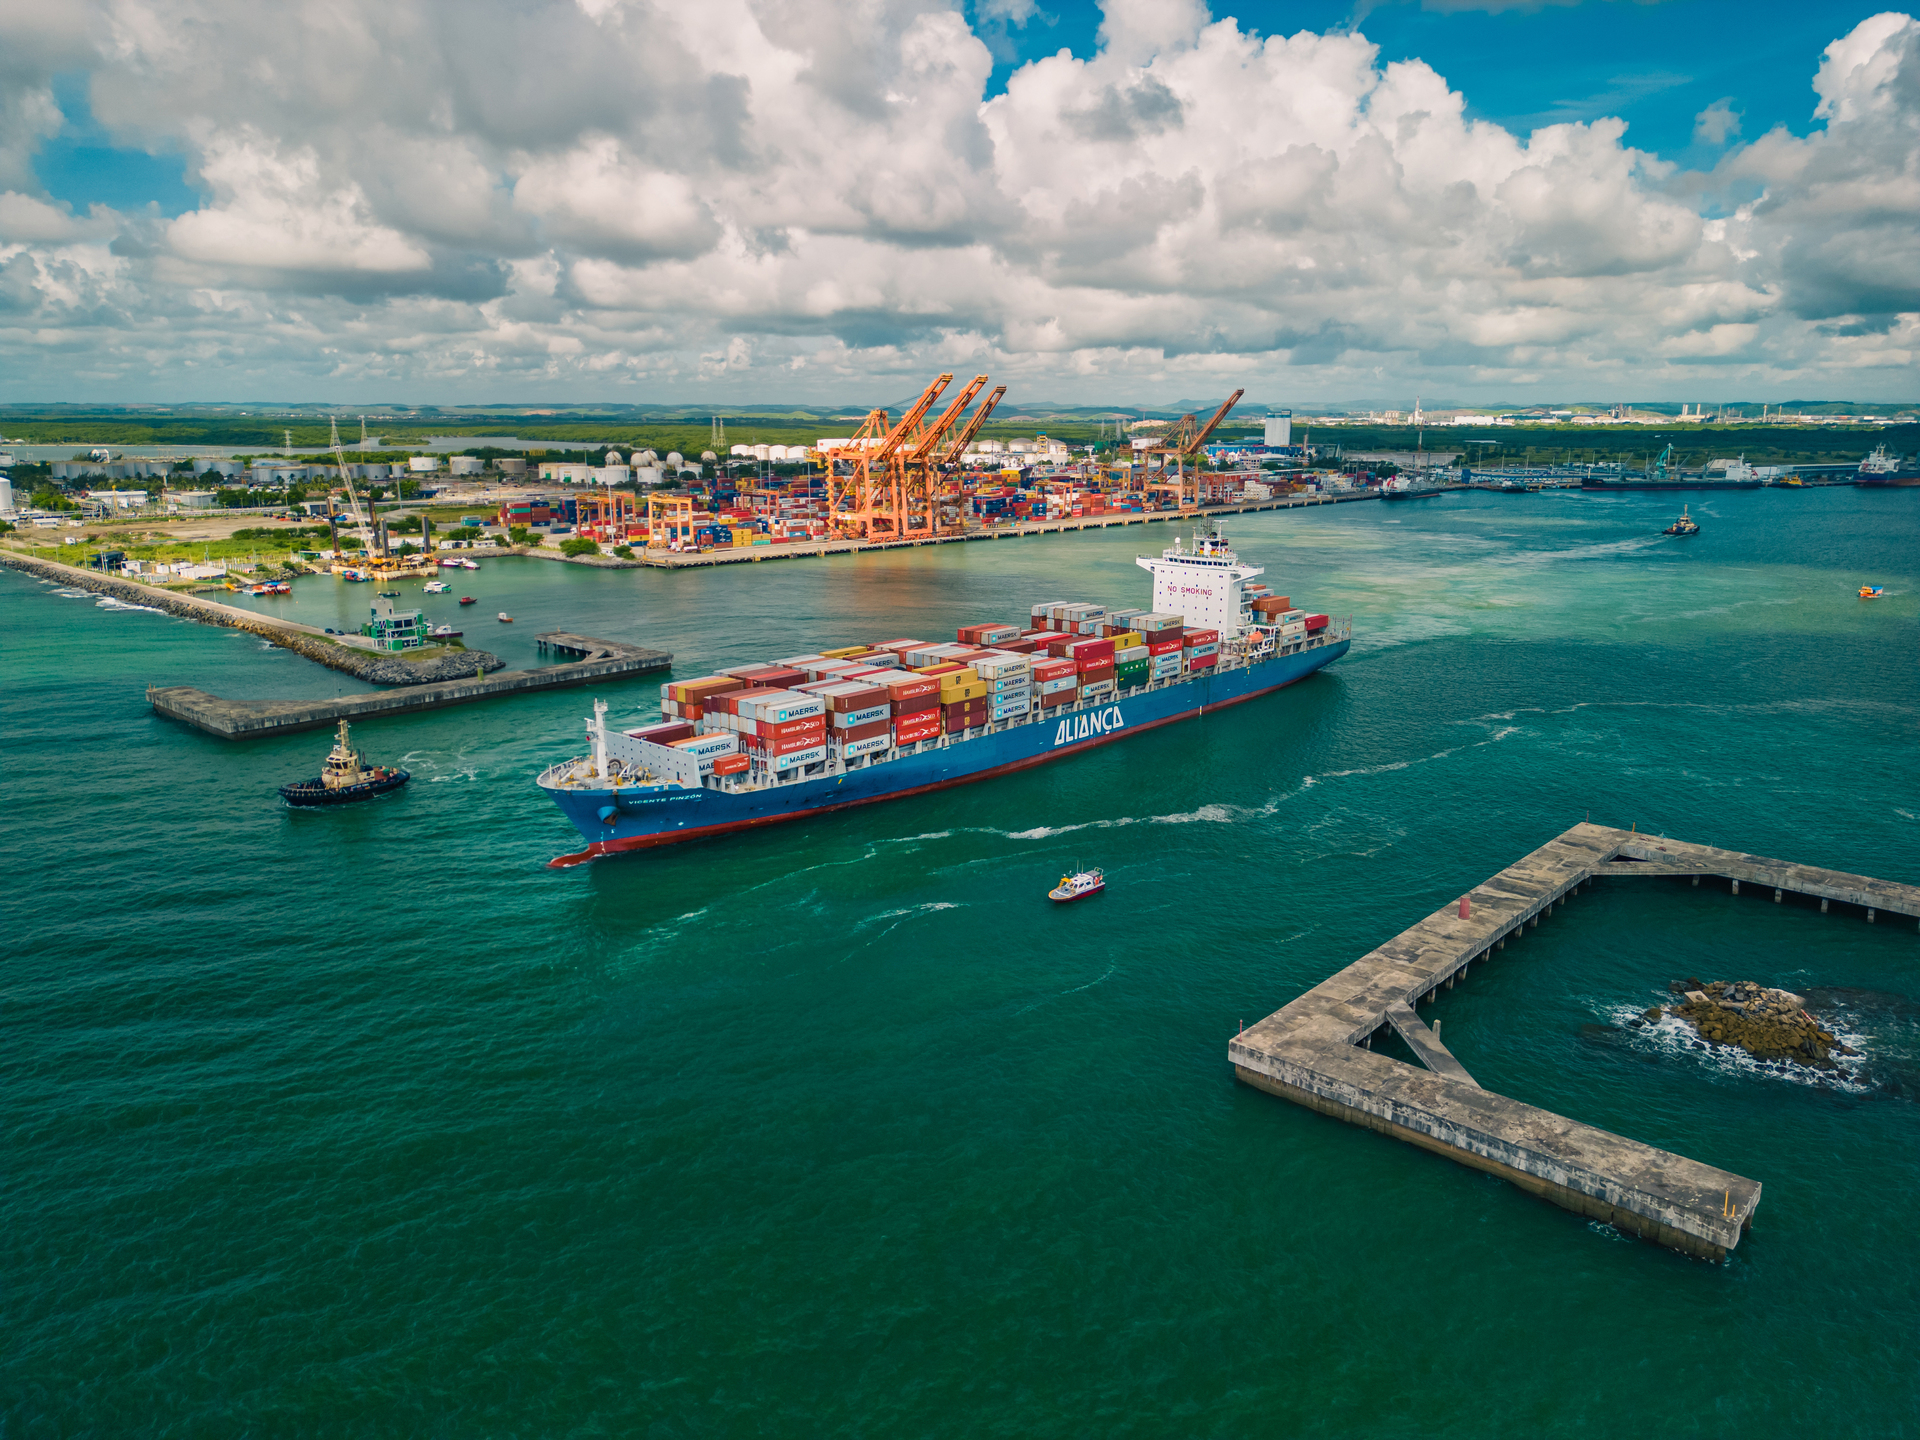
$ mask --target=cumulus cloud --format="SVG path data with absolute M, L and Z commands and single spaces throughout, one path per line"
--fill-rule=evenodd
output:
M 1385 64 L 1362 34 L 1257 35 L 1194 0 L 1106 0 L 1099 50 L 1032 61 L 989 99 L 990 47 L 945 0 L 533 0 L 346 0 L 287 9 L 223 0 L 112 0 L 12 9 L 0 3 L 0 312 L 0 376 L 48 395 L 82 379 L 177 394 L 189 354 L 195 394 L 227 375 L 299 388 L 429 385 L 447 398 L 780 391 L 840 400 L 970 364 L 1044 397 L 1191 392 L 1262 377 L 1278 393 L 1377 393 L 1385 384 L 1603 395 L 1711 370 L 1746 386 L 1821 374 L 1904 376 L 1920 295 L 1915 186 L 1920 184 L 1920 28 L 1906 15 L 1877 15 L 1836 40 L 1818 62 L 1812 130 L 1736 145 L 1704 176 L 1627 145 L 1620 120 L 1541 125 L 1525 135 L 1470 118 L 1463 93 L 1419 60 Z M 34 187 L 30 151 L 53 125 L 51 75 L 88 69 L 94 113 L 124 143 L 178 151 L 207 199 L 171 223 L 60 207 Z M 1737 140 L 1739 117 L 1728 99 L 1698 116 L 1695 138 L 1715 147 Z M 995 0 L 980 10 L 988 26 L 1036 14 L 1030 0 Z
M 1714 102 L 1696 116 L 1693 133 L 1695 141 L 1711 146 L 1724 145 L 1732 137 L 1738 135 L 1741 127 L 1741 117 L 1733 107 L 1732 97 L 1725 97 Z

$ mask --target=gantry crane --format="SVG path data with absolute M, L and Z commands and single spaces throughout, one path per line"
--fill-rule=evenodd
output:
M 1197 416 L 1191 413 L 1183 417 L 1161 443 L 1148 448 L 1143 455 L 1148 468 L 1149 488 L 1173 492 L 1182 510 L 1198 506 L 1198 467 L 1194 477 L 1194 495 L 1189 498 L 1185 465 L 1186 460 L 1199 454 L 1207 440 L 1245 393 L 1243 389 L 1238 389 L 1222 404 L 1205 425 L 1197 428 Z M 1166 481 L 1165 468 L 1170 459 L 1176 469 L 1175 480 Z M 1155 456 L 1159 456 L 1160 481 L 1154 482 L 1151 477 Z
M 945 470 L 957 465 L 998 403 L 1004 396 L 1007 386 L 999 385 L 989 394 L 947 447 L 938 462 L 941 469 Z

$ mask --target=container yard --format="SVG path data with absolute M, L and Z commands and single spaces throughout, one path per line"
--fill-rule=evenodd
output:
M 902 638 L 869 641 L 747 665 L 661 686 L 661 719 L 635 728 L 609 731 L 602 701 L 587 722 L 588 754 L 548 767 L 537 780 L 589 843 L 586 851 L 552 861 L 559 865 L 897 798 L 1017 770 L 1271 692 L 1323 668 L 1350 648 L 1350 628 L 1274 594 L 1216 533 L 1202 533 L 1135 562 L 1153 576 L 1152 609 L 1061 599 L 1031 604 L 1022 624 L 992 619 L 960 626 L 952 642 Z

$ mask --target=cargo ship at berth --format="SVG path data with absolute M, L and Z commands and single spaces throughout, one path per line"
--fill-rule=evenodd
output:
M 1920 487 L 1920 465 L 1909 459 L 1890 454 L 1885 445 L 1880 445 L 1862 461 L 1858 469 L 1857 482 L 1861 487 Z
M 978 624 L 961 627 L 954 643 L 901 640 L 851 646 L 662 686 L 662 720 L 632 729 L 608 728 L 602 700 L 586 724 L 590 753 L 546 768 L 536 780 L 589 843 L 584 851 L 549 862 L 557 866 L 918 794 L 1039 765 L 1143 731 L 1266 695 L 1317 671 L 1349 651 L 1352 628 L 1273 594 L 1218 534 L 1203 534 L 1136 562 L 1154 575 L 1152 611 L 1059 601 L 1032 606 L 1029 626 Z

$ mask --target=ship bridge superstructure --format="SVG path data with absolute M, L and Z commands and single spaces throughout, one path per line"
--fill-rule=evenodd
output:
M 1223 640 L 1238 636 L 1250 626 L 1251 598 L 1245 593 L 1245 583 L 1266 573 L 1263 567 L 1243 565 L 1223 535 L 1201 531 L 1193 536 L 1190 547 L 1179 538 L 1158 557 L 1140 556 L 1135 562 L 1154 576 L 1153 612 L 1181 616 L 1189 628 L 1218 628 Z

